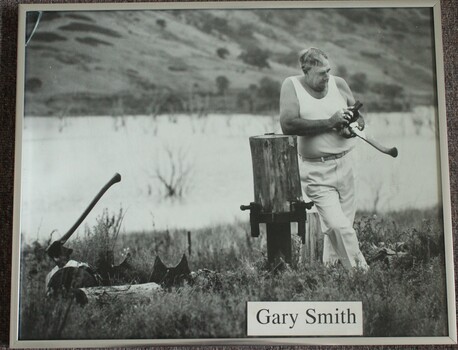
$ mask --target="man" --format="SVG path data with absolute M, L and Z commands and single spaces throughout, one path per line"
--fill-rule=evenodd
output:
M 355 146 L 355 141 L 346 127 L 353 114 L 348 107 L 355 103 L 351 90 L 342 78 L 330 75 L 330 67 L 327 55 L 319 49 L 312 48 L 301 51 L 299 61 L 304 74 L 287 78 L 282 85 L 280 97 L 280 122 L 284 134 L 298 135 L 298 151 L 300 159 L 301 180 L 305 194 L 314 202 L 320 216 L 324 234 L 323 263 L 330 265 L 340 261 L 347 270 L 357 267 L 367 270 L 368 266 L 359 248 L 358 240 L 353 225 L 356 208 L 355 197 L 355 176 L 353 172 L 352 150 Z M 364 128 L 364 121 L 359 117 L 358 122 L 360 128 Z

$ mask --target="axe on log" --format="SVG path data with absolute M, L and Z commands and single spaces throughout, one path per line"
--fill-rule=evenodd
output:
M 94 198 L 89 205 L 82 214 L 72 227 L 59 239 L 51 243 L 49 247 L 46 250 L 47 254 L 59 265 L 59 258 L 64 255 L 68 258 L 73 250 L 63 246 L 66 242 L 76 230 L 96 204 L 108 189 L 113 185 L 121 181 L 121 175 L 117 172 L 103 187 Z

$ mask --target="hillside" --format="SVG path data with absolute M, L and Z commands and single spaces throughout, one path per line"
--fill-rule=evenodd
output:
M 329 54 L 335 73 L 346 78 L 358 99 L 362 100 L 370 110 L 405 110 L 416 104 L 431 104 L 434 100 L 431 13 L 429 9 L 387 9 L 210 10 L 45 12 L 26 50 L 26 115 L 40 115 L 159 114 L 163 112 L 187 111 L 205 113 L 211 111 L 238 112 L 276 112 L 278 108 L 278 92 L 282 80 L 289 75 L 298 74 L 296 53 L 304 47 L 318 46 Z M 33 28 L 34 21 L 31 13 L 28 29 Z

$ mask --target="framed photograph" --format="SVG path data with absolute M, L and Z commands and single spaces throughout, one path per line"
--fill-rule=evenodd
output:
M 439 0 L 409 1 L 275 1 L 20 5 L 19 20 L 11 334 L 11 348 L 37 348 L 148 345 L 232 345 L 319 344 L 328 345 L 457 344 L 453 255 L 444 78 Z

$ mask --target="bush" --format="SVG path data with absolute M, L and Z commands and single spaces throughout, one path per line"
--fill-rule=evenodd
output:
M 39 33 L 35 33 L 33 37 L 33 40 L 37 41 L 48 42 L 65 41 L 68 39 L 67 38 L 61 35 L 51 32 L 37 32 Z
M 265 68 L 270 68 L 270 66 L 268 62 L 269 54 L 268 50 L 263 50 L 255 46 L 248 48 L 246 51 L 242 52 L 239 56 L 240 59 L 247 64 L 260 68 L 260 69 Z
M 219 57 L 223 59 L 224 59 L 229 55 L 229 51 L 225 48 L 218 48 L 216 52 L 218 56 Z
M 216 79 L 216 83 L 219 96 L 220 95 L 224 95 L 225 93 L 229 87 L 230 83 L 229 79 L 225 76 L 218 76 Z
M 366 73 L 361 73 L 356 73 L 350 76 L 349 83 L 350 86 L 353 91 L 359 93 L 365 93 L 369 86 Z
M 167 25 L 165 20 L 163 19 L 158 19 L 157 18 L 156 23 L 162 30 L 166 28 L 166 24 Z
M 371 91 L 372 91 L 383 96 L 384 98 L 389 99 L 396 99 L 403 98 L 404 96 L 404 88 L 401 86 L 397 84 L 381 83 L 376 83 L 371 86 Z
M 80 22 L 70 22 L 72 23 L 59 27 L 59 30 L 70 31 L 83 32 L 96 33 L 103 34 L 103 35 L 115 38 L 120 38 L 123 36 L 117 32 L 113 30 L 99 25 Z
M 410 110 L 411 106 L 408 98 L 405 94 L 403 87 L 397 84 L 381 83 L 376 83 L 370 86 L 370 90 L 379 96 L 379 102 L 375 104 L 378 111 L 403 111 Z
M 30 78 L 26 80 L 25 87 L 26 91 L 35 92 L 37 92 L 42 86 L 43 85 L 41 79 L 37 78 Z
M 286 53 L 279 56 L 277 60 L 280 63 L 290 67 L 297 67 L 299 66 L 298 59 L 298 52 L 294 51 L 290 51 L 289 53 Z
M 86 228 L 82 237 L 77 236 L 74 242 L 72 243 L 74 251 L 73 258 L 78 261 L 84 261 L 98 269 L 105 269 L 107 265 L 111 266 L 114 262 L 114 252 L 117 247 L 118 237 L 120 232 L 123 219 L 125 214 L 121 208 L 117 214 L 109 214 L 107 210 L 105 209 L 100 217 L 97 218 L 95 227 L 90 228 Z
M 259 88 L 257 90 L 257 95 L 260 100 L 261 106 L 262 109 L 273 110 L 278 109 L 281 86 L 280 82 L 279 82 L 268 77 L 265 77 L 260 80 L 259 84 Z
M 228 35 L 231 31 L 228 21 L 225 18 L 217 17 L 209 15 L 206 15 L 202 17 L 202 30 L 207 33 L 210 33 L 214 31 L 218 32 L 222 34 Z
M 109 42 L 96 38 L 90 37 L 81 37 L 83 38 L 77 37 L 75 40 L 81 43 L 91 46 L 96 47 L 99 45 L 113 46 L 113 44 Z

